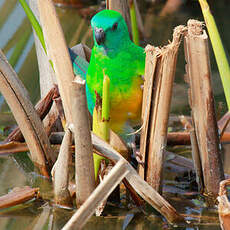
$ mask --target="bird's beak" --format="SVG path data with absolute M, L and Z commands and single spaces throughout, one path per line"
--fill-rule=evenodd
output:
M 105 42 L 105 33 L 103 29 L 101 28 L 96 28 L 95 31 L 95 39 L 98 45 L 100 45 L 100 44 Z

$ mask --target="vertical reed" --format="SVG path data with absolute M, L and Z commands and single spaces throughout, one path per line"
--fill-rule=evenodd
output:
M 147 95 L 152 101 L 152 105 L 147 101 L 150 111 L 145 111 L 144 120 L 143 122 L 145 126 L 148 115 L 149 112 L 150 119 L 149 123 L 148 132 L 144 129 L 145 135 L 147 134 L 147 137 L 142 137 L 143 142 L 140 144 L 146 143 L 146 139 L 149 138 L 149 142 L 147 147 L 141 147 L 141 149 L 147 149 L 147 153 L 144 160 L 147 162 L 146 176 L 146 180 L 156 191 L 161 192 L 162 190 L 163 165 L 164 161 L 164 153 L 166 145 L 167 140 L 168 122 L 171 101 L 172 95 L 172 90 L 175 73 L 178 48 L 181 40 L 181 36 L 184 31 L 184 26 L 178 26 L 174 31 L 172 43 L 160 49 L 157 58 L 156 65 L 154 59 L 152 63 L 154 69 L 149 69 L 152 67 L 146 67 L 147 73 L 151 75 L 147 79 L 152 77 L 152 79 L 154 90 L 152 96 Z M 155 48 L 149 47 L 145 52 L 155 52 Z M 142 174 L 143 177 L 143 171 Z
M 109 90 L 110 82 L 109 77 L 105 75 L 104 77 L 103 84 L 103 88 L 102 101 L 98 93 L 96 96 L 96 104 L 93 113 L 93 132 L 107 142 L 111 141 L 110 140 L 110 133 L 109 124 L 110 114 L 109 116 L 110 110 L 110 106 L 109 101 L 110 103 L 109 94 Z M 103 158 L 104 157 L 97 155 L 95 152 L 94 157 L 95 177 L 96 181 L 98 177 L 98 172 L 100 167 L 100 163 Z
M 73 82 L 71 91 L 72 95 L 72 102 L 73 122 L 74 126 L 75 148 L 75 165 L 76 195 L 76 199 L 77 205 L 81 205 L 88 198 L 95 188 L 95 181 L 93 159 L 93 152 L 88 114 L 87 104 L 85 88 L 85 82 L 77 75 Z
M 194 125 L 201 159 L 204 181 L 205 187 L 205 191 L 209 194 L 215 197 L 217 196 L 220 182 L 224 177 L 224 175 L 222 163 L 219 146 L 219 140 L 218 136 L 213 94 L 211 84 L 211 75 L 209 59 L 208 44 L 208 37 L 206 33 L 202 28 L 202 23 L 195 20 L 188 20 L 188 32 L 185 37 L 185 51 L 187 64 L 186 68 L 190 85 L 190 102 L 192 110 L 192 114 L 194 121 Z
M 136 9 L 134 0 L 129 0 L 130 16 L 131 23 L 132 33 L 133 42 L 137 45 L 139 45 L 139 34 L 137 20 L 136 13 Z
M 72 64 L 70 58 L 69 52 L 66 45 L 63 33 L 52 2 L 51 0 L 39 0 L 38 3 L 40 18 L 43 28 L 44 35 L 48 49 L 48 54 L 52 60 L 62 100 L 66 119 L 68 123 L 74 123 L 74 131 L 76 150 L 75 157 L 77 190 L 76 188 L 77 205 L 81 205 L 91 193 L 95 187 L 95 183 L 93 171 L 93 164 L 92 147 L 89 123 L 85 90 L 85 82 L 78 77 L 74 81 L 74 76 Z
M 71 158 L 70 155 L 70 146 L 72 143 L 72 135 L 71 131 L 67 128 L 65 132 L 64 138 L 63 138 L 61 146 L 59 153 L 58 158 L 52 171 L 55 173 L 53 173 L 54 183 L 54 189 L 55 203 L 63 206 L 72 207 L 72 201 L 69 190 L 68 191 L 69 179 L 69 163 Z

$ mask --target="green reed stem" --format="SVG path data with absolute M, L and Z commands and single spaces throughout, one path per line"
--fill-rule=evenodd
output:
M 32 26 L 36 33 L 40 41 L 45 52 L 46 53 L 47 53 L 46 48 L 45 42 L 41 26 L 40 25 L 27 3 L 26 0 L 19 0 L 19 1 L 21 4 L 27 16 L 30 21 Z
M 137 24 L 136 13 L 135 5 L 133 0 L 130 0 L 129 2 L 130 12 L 130 16 L 131 22 L 132 32 L 133 42 L 137 45 L 139 45 L 139 33 Z
M 207 28 L 211 42 L 219 71 L 221 78 L 227 103 L 228 109 L 229 111 L 230 109 L 230 69 L 229 65 L 224 49 L 214 18 L 210 11 L 209 5 L 208 4 L 206 0 L 199 0 L 199 1 L 202 11 Z

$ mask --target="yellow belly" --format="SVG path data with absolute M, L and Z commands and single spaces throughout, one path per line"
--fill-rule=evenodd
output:
M 121 96 L 119 99 L 114 102 L 113 101 L 111 102 L 110 119 L 110 126 L 113 131 L 117 132 L 121 132 L 124 125 L 128 120 L 131 124 L 136 125 L 140 124 L 141 120 L 141 116 L 142 98 L 142 90 L 139 86 L 136 90 L 132 90 L 134 91 L 127 97 L 127 95 L 124 97 Z

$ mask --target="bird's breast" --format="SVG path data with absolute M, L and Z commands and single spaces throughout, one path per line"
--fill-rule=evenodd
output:
M 120 130 L 119 129 L 124 125 L 124 123 L 128 121 L 135 125 L 140 124 L 141 117 L 142 97 L 142 90 L 140 86 L 141 86 L 142 80 L 137 77 L 136 81 L 130 82 L 128 87 L 119 88 L 119 87 L 113 92 L 111 92 L 111 108 L 110 113 L 111 123 L 111 127 L 115 132 Z

